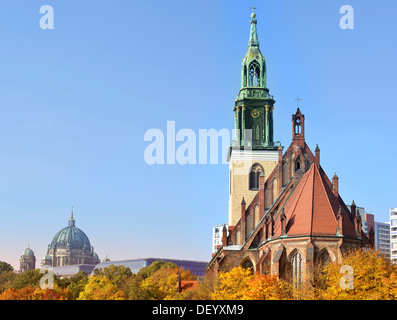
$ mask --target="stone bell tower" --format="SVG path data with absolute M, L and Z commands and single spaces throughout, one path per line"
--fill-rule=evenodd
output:
M 241 217 L 241 204 L 243 196 L 248 206 L 259 189 L 259 175 L 265 175 L 265 182 L 278 163 L 278 149 L 280 144 L 274 142 L 273 127 L 273 113 L 275 101 L 267 88 L 266 61 L 260 50 L 257 32 L 257 23 L 255 11 L 251 13 L 250 34 L 247 53 L 242 60 L 241 73 L 241 86 L 233 109 L 235 118 L 235 136 L 228 156 L 230 177 L 229 200 L 229 226 L 234 226 Z

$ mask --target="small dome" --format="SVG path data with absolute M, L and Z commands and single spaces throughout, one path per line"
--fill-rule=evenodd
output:
M 94 251 L 93 258 L 96 260 L 100 260 L 98 254 L 95 252 Z
M 48 254 L 44 256 L 42 260 L 43 261 L 51 261 L 52 260 L 50 256 Z
M 23 251 L 22 256 L 34 256 L 34 253 L 29 247 Z

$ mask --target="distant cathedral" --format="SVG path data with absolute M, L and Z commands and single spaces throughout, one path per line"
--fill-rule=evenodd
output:
M 67 226 L 56 233 L 48 247 L 47 253 L 41 262 L 41 266 L 48 265 L 46 266 L 56 267 L 72 265 L 85 264 L 95 265 L 100 262 L 99 256 L 95 252 L 86 234 L 80 229 L 75 226 L 75 220 L 73 216 L 73 208 Z M 22 273 L 28 270 L 35 269 L 36 259 L 32 250 L 28 247 L 22 254 L 20 261 L 20 272 Z
M 50 245 L 48 246 L 48 250 L 46 255 L 43 259 L 41 264 L 55 267 L 80 264 L 96 264 L 100 262 L 98 255 L 94 251 L 86 234 L 80 229 L 75 226 L 75 220 L 73 216 L 73 208 L 67 226 L 55 234 Z
M 297 110 L 292 116 L 292 142 L 285 152 L 280 143 L 274 142 L 273 129 L 273 114 L 275 101 L 269 93 L 266 76 L 266 61 L 259 48 L 256 14 L 253 12 L 247 53 L 242 61 L 241 74 L 241 88 L 235 101 L 234 111 L 236 135 L 228 155 L 230 179 L 229 192 L 229 217 L 228 228 L 224 227 L 222 234 L 222 244 L 213 256 L 206 269 L 207 275 L 229 270 L 234 267 L 241 266 L 263 274 L 277 275 L 281 278 L 292 279 L 297 286 L 310 277 L 315 266 L 326 261 L 341 261 L 342 253 L 351 248 L 369 247 L 373 245 L 373 229 L 369 232 L 369 239 L 361 228 L 361 219 L 353 202 L 350 211 L 339 194 L 339 180 L 336 173 L 330 181 L 320 164 L 320 148 L 316 147 L 314 154 L 305 142 L 305 117 L 298 106 Z

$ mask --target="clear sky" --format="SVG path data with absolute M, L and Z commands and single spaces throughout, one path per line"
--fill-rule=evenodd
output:
M 257 6 L 258 33 L 261 51 L 266 56 L 268 86 L 276 101 L 274 114 L 275 138 L 287 148 L 291 141 L 291 116 L 296 110 L 295 96 L 302 97 L 300 107 L 305 116 L 306 142 L 313 151 L 317 143 L 321 150 L 321 164 L 328 176 L 338 173 L 340 194 L 348 205 L 353 200 L 375 216 L 376 221 L 387 221 L 389 207 L 397 207 L 396 136 L 397 103 L 396 86 L 397 65 L 396 61 L 397 5 L 394 1 L 345 0 L 341 1 L 295 0 L 240 1 L 234 0 L 169 1 L 85 0 L 7 0 L 0 3 L 0 260 L 9 262 L 18 270 L 20 255 L 29 243 L 36 256 L 38 266 L 56 232 L 66 226 L 73 204 L 76 225 L 86 233 L 101 259 L 108 255 L 111 260 L 150 257 L 162 257 L 208 261 L 211 257 L 211 227 L 228 220 L 228 164 L 206 165 L 147 165 L 142 154 L 149 143 L 144 141 L 144 133 L 153 127 L 165 131 L 167 120 L 175 121 L 176 129 L 232 129 L 234 125 L 233 107 L 240 85 L 240 64 L 248 46 L 251 5 Z M 346 4 L 354 8 L 354 30 L 341 30 L 339 23 L 341 6 Z M 54 30 L 42 30 L 39 25 L 42 5 L 51 5 L 54 10 Z

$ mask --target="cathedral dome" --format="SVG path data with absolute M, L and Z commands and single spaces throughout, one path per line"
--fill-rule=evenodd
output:
M 75 249 L 85 251 L 91 251 L 91 245 L 89 240 L 86 234 L 81 230 L 75 226 L 75 221 L 73 217 L 73 211 L 69 220 L 68 226 L 62 229 L 58 232 L 54 236 L 50 245 L 50 249 Z

